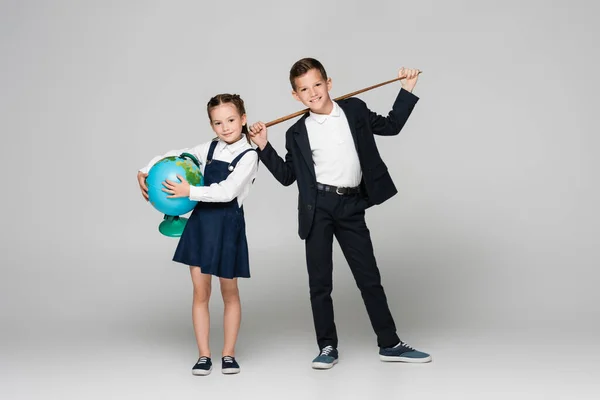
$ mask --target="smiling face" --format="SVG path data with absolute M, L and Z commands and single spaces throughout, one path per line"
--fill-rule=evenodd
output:
M 229 103 L 223 103 L 211 108 L 209 112 L 212 130 L 216 133 L 219 138 L 229 144 L 237 142 L 242 137 L 242 129 L 246 122 L 246 114 L 241 115 L 236 106 L 231 102 Z
M 302 75 L 295 78 L 294 81 L 294 89 L 292 94 L 296 100 L 300 101 L 313 112 L 319 114 L 328 114 L 332 111 L 333 103 L 329 96 L 332 85 L 330 78 L 326 79 L 323 77 L 318 69 L 312 68 Z

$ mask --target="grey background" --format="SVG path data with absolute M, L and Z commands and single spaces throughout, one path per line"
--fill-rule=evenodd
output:
M 0 361 L 2 398 L 164 398 L 219 393 L 256 396 L 282 390 L 277 396 L 307 398 L 326 392 L 335 397 L 386 395 L 392 381 L 395 392 L 416 398 L 471 397 L 583 398 L 595 396 L 600 327 L 598 283 L 600 219 L 597 101 L 597 6 L 587 1 L 410 1 L 288 1 L 223 2 L 165 1 L 2 1 L 0 11 L 0 108 L 2 191 L 2 239 L 0 243 Z M 170 261 L 177 240 L 161 236 L 156 229 L 162 216 L 143 201 L 134 176 L 153 155 L 207 141 L 212 137 L 205 109 L 208 99 L 217 92 L 238 92 L 246 102 L 249 121 L 272 120 L 303 108 L 291 96 L 287 76 L 292 62 L 309 55 L 322 61 L 333 81 L 333 97 L 393 78 L 401 65 L 424 70 L 414 93 L 421 99 L 400 136 L 378 139 L 379 148 L 401 193 L 383 205 L 370 209 L 367 216 L 388 298 L 402 338 L 433 355 L 434 362 L 428 366 L 385 365 L 377 360 L 375 342 L 358 290 L 336 243 L 334 296 L 342 362 L 326 375 L 309 370 L 309 362 L 316 354 L 302 244 L 296 233 L 296 187 L 283 188 L 263 166 L 245 207 L 253 277 L 240 283 L 244 319 L 237 350 L 244 371 L 233 385 L 216 370 L 203 381 L 188 374 L 197 354 L 190 318 L 191 288 L 188 269 Z M 373 110 L 386 115 L 400 86 L 397 82 L 360 95 Z M 218 282 L 214 280 L 211 306 L 213 357 L 220 357 L 222 310 Z M 282 156 L 288 122 L 269 128 L 270 140 Z

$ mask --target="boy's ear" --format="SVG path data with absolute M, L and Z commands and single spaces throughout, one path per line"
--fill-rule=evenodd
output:
M 300 97 L 298 95 L 294 89 L 292 92 L 291 91 L 293 97 L 298 101 L 301 101 Z
M 332 79 L 329 77 L 327 80 L 327 90 L 330 91 L 332 87 Z

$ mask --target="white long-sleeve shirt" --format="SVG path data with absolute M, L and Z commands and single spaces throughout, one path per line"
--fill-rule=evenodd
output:
M 248 196 L 252 183 L 256 177 L 258 165 L 258 156 L 256 152 L 252 151 L 245 154 L 238 162 L 235 168 L 224 181 L 201 187 L 190 186 L 190 192 L 189 199 L 194 201 L 213 202 L 227 202 L 237 198 L 238 205 L 241 207 L 244 201 Z M 146 174 L 154 164 L 165 157 L 172 156 L 177 156 L 183 153 L 189 153 L 195 156 L 200 163 L 200 168 L 203 175 L 211 142 L 211 141 L 191 148 L 176 150 L 172 150 L 162 155 L 154 157 L 145 167 L 138 170 Z M 238 155 L 244 151 L 252 148 L 244 136 L 235 143 L 229 144 L 219 139 L 212 158 L 212 159 L 229 163 Z
M 329 115 L 311 113 L 305 121 L 311 148 L 317 182 L 334 186 L 349 187 L 358 187 L 362 178 L 362 173 L 357 151 L 354 142 L 347 119 L 343 111 L 336 102 L 333 102 L 333 109 Z

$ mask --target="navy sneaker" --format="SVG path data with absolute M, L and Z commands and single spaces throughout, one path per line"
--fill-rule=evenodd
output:
M 408 345 L 401 341 L 398 345 L 388 348 L 380 348 L 379 354 L 382 361 L 398 362 L 419 363 L 426 363 L 431 361 L 432 359 L 430 355 L 426 353 L 417 350 Z
M 312 362 L 312 369 L 329 369 L 333 367 L 338 361 L 338 350 L 329 345 L 323 348 L 320 353 Z
M 240 372 L 240 368 L 238 363 L 237 362 L 234 357 L 230 356 L 224 356 L 222 359 L 222 373 L 225 374 L 236 374 Z
M 203 356 L 199 358 L 197 362 L 194 366 L 192 370 L 192 374 L 195 375 L 200 376 L 204 376 L 210 374 L 212 370 L 212 362 L 210 357 L 207 357 Z

